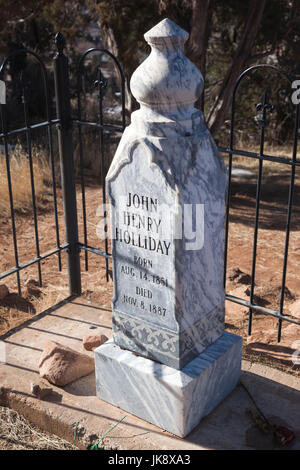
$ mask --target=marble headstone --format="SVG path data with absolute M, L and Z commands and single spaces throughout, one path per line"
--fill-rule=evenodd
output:
M 189 34 L 166 18 L 144 35 L 151 48 L 151 53 L 132 75 L 130 86 L 133 94 L 141 107 L 131 115 L 131 123 L 124 132 L 106 179 L 111 206 L 111 226 L 114 290 L 113 307 L 113 339 L 95 350 L 95 360 L 97 391 L 99 397 L 180 436 L 184 436 L 234 388 L 239 379 L 241 364 L 241 338 L 224 332 L 224 308 L 225 296 L 223 284 L 224 244 L 224 218 L 227 174 L 224 163 L 204 122 L 202 112 L 195 108 L 194 104 L 203 91 L 203 79 L 199 70 L 183 55 L 182 48 Z
M 226 184 L 226 168 L 204 123 L 202 112 L 193 107 L 202 92 L 203 80 L 201 73 L 182 53 L 182 46 L 189 35 L 170 20 L 164 20 L 144 35 L 151 48 L 151 53 L 133 74 L 130 85 L 134 96 L 140 104 L 140 109 L 132 114 L 131 125 L 125 130 L 106 179 L 112 214 L 113 273 L 114 279 L 113 320 L 114 340 L 118 345 L 175 368 L 179 369 L 189 362 L 222 335 L 224 330 L 224 299 L 223 276 L 224 242 L 224 211 Z

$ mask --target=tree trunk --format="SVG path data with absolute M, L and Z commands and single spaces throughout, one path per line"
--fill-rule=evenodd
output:
M 250 55 L 260 25 L 263 12 L 265 6 L 266 0 L 252 0 L 242 36 L 236 52 L 230 66 L 227 71 L 224 79 L 217 99 L 212 109 L 208 118 L 208 124 L 213 135 L 217 134 L 224 122 L 228 112 L 231 102 L 233 89 L 236 81 L 239 75 L 243 70 Z
M 192 17 L 190 34 L 186 49 L 186 54 L 190 59 L 200 70 L 205 80 L 206 73 L 206 56 L 210 31 L 210 26 L 212 14 L 212 10 L 211 6 L 212 2 L 211 0 L 192 0 L 192 11 L 193 9 Z M 204 92 L 196 104 L 203 110 L 204 106 Z
M 126 64 L 121 64 L 124 73 L 125 79 L 125 101 L 126 113 L 129 117 L 134 110 L 138 109 L 138 104 L 131 94 L 129 83 L 131 78 L 132 70 L 128 70 L 128 67 L 126 67 Z M 119 56 L 118 44 L 116 39 L 114 33 L 113 29 L 104 25 L 101 26 L 105 34 L 105 41 L 107 49 L 111 52 L 117 57 Z

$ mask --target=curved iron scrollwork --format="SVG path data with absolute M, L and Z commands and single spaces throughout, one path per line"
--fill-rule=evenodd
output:
M 88 270 L 88 251 L 92 251 L 88 244 L 86 217 L 85 179 L 84 174 L 84 162 L 83 147 L 82 126 L 88 126 L 97 127 L 99 134 L 99 147 L 102 171 L 101 172 L 102 199 L 104 205 L 106 200 L 105 176 L 104 171 L 105 163 L 104 144 L 106 135 L 115 132 L 122 132 L 125 128 L 125 77 L 121 66 L 118 60 L 110 51 L 100 48 L 90 48 L 81 55 L 77 69 L 77 118 L 75 121 L 78 126 L 80 172 L 82 200 L 82 209 L 84 216 L 83 230 L 84 242 L 81 246 L 85 254 L 85 269 Z M 98 121 L 91 122 L 87 120 L 83 119 L 82 113 L 81 96 L 86 97 L 86 75 L 85 62 L 88 57 L 98 53 L 99 59 L 105 55 L 112 60 L 118 71 L 120 80 L 121 116 L 121 121 L 120 125 L 113 124 L 104 122 L 104 112 L 103 101 L 108 85 L 108 80 L 103 73 L 99 64 L 97 67 L 97 77 L 93 84 L 97 90 L 98 108 Z M 106 280 L 109 279 L 108 261 L 110 256 L 108 250 L 108 240 L 106 236 L 104 241 L 105 247 Z M 103 210 L 104 226 L 105 233 L 107 231 L 107 213 L 105 209 Z
M 262 128 L 264 128 L 268 127 L 267 115 L 267 111 L 268 112 L 272 113 L 274 111 L 275 107 L 275 106 L 269 103 L 269 98 L 266 90 L 265 90 L 261 99 L 261 103 L 255 104 L 255 108 L 257 112 L 258 112 L 254 118 L 255 122 Z

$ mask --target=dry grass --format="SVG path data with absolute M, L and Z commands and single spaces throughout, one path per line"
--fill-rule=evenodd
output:
M 40 431 L 37 427 L 33 425 L 16 412 L 6 407 L 0 407 L 0 450 L 71 450 L 72 446 L 70 443 L 53 435 Z
M 15 210 L 20 213 L 25 213 L 32 209 L 32 200 L 29 159 L 28 155 L 19 144 L 13 151 L 10 151 L 10 172 L 12 184 L 13 200 Z M 45 155 L 39 150 L 33 147 L 32 156 L 36 202 L 38 206 L 46 200 L 49 193 L 49 186 L 51 182 L 51 169 Z M 10 212 L 9 193 L 7 181 L 7 174 L 6 163 L 4 154 L 0 154 L 0 216 L 9 216 Z

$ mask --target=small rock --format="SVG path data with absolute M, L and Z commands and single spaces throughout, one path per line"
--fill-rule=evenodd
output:
M 273 286 L 269 284 L 257 286 L 254 291 L 255 293 L 253 298 L 254 302 L 261 305 L 261 306 L 265 306 L 269 305 L 271 308 L 278 309 L 280 301 L 281 295 L 281 286 Z M 290 291 L 288 287 L 285 287 L 284 292 L 284 297 L 285 301 L 289 302 L 296 299 L 295 298 L 294 294 Z M 248 287 L 245 292 L 248 295 L 250 295 L 250 287 Z
M 40 285 L 39 287 L 39 282 L 34 279 L 28 279 L 25 283 L 27 295 L 30 297 L 39 297 L 41 294 Z
M 0 287 L 0 300 L 4 299 L 9 293 L 9 290 L 5 284 L 1 284 Z
M 231 268 L 227 270 L 227 276 L 230 281 L 232 281 L 236 279 L 242 272 L 239 268 Z
M 88 440 L 90 444 L 94 443 L 94 442 L 99 440 L 99 436 L 96 434 L 90 434 L 87 436 L 87 440 Z
M 49 395 L 52 391 L 52 388 L 49 387 L 41 381 L 37 381 L 39 382 L 32 382 L 31 385 L 30 389 L 32 394 L 36 396 L 37 398 L 42 399 Z
M 236 283 L 248 285 L 251 284 L 251 277 L 249 274 L 245 273 L 238 268 L 231 268 L 230 270 L 229 268 L 227 275 L 229 280 L 234 282 Z
M 94 371 L 94 362 L 93 358 L 78 352 L 68 347 L 50 340 L 43 350 L 39 364 L 39 371 L 40 375 L 51 383 L 58 386 L 64 386 L 80 378 L 89 374 Z
M 24 284 L 25 286 L 32 285 L 36 287 L 39 287 L 39 282 L 36 280 L 32 278 L 30 278 L 26 280 Z
M 93 350 L 107 341 L 109 339 L 104 335 L 97 335 L 93 336 L 87 336 L 83 338 L 83 346 L 85 350 L 91 351 Z

